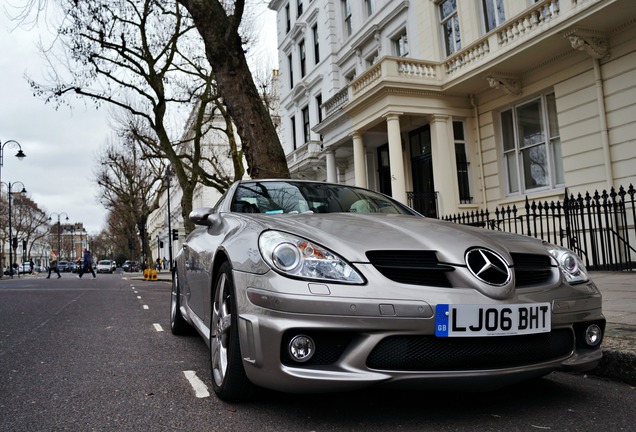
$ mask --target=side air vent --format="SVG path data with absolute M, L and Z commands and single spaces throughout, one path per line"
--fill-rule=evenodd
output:
M 373 266 L 382 274 L 389 279 L 400 283 L 416 285 L 442 287 L 452 287 L 447 277 L 447 273 L 454 270 L 453 267 L 441 264 L 439 262 L 434 251 L 370 251 L 366 253 L 367 257 Z
M 552 266 L 552 262 L 549 256 L 545 255 L 541 255 L 517 253 L 513 253 L 511 256 L 513 260 L 516 280 L 516 286 L 520 288 L 549 282 L 554 276 L 556 269 Z

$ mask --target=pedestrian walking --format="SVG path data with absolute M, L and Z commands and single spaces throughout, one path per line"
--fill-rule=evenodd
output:
M 32 258 L 31 258 L 29 262 L 30 268 L 30 273 L 32 274 L 34 271 L 34 262 Z
M 90 251 L 88 251 L 85 247 L 83 257 L 83 264 L 78 277 L 81 279 L 83 274 L 87 271 L 91 272 L 93 276 L 93 278 L 97 278 L 93 268 L 92 263 L 92 257 Z
M 48 274 L 47 279 L 51 277 L 51 271 L 55 271 L 60 279 L 61 277 L 58 267 L 58 256 L 57 251 L 53 250 L 52 250 L 49 256 L 49 270 Z

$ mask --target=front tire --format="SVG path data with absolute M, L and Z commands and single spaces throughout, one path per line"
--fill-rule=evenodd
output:
M 186 335 L 192 333 L 192 328 L 188 322 L 183 317 L 180 310 L 180 291 L 178 277 L 176 270 L 173 273 L 171 293 L 170 318 L 171 332 L 175 335 Z
M 213 388 L 219 398 L 228 402 L 239 402 L 249 399 L 253 392 L 254 387 L 247 377 L 243 365 L 240 349 L 236 296 L 230 263 L 226 262 L 221 265 L 214 286 L 212 302 L 212 316 L 210 328 L 210 358 Z

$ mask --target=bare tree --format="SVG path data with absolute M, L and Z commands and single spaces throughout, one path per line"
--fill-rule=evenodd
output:
M 214 70 L 219 94 L 223 99 L 232 118 L 236 124 L 248 165 L 248 172 L 252 178 L 263 178 L 268 177 L 289 178 L 289 173 L 285 156 L 273 123 L 256 87 L 245 56 L 244 41 L 240 29 L 246 5 L 245 0 L 177 0 L 188 9 L 196 26 L 204 41 L 207 57 Z
M 183 192 L 181 206 L 187 232 L 193 229 L 187 218 L 191 210 L 193 191 L 199 184 L 215 188 L 222 192 L 235 180 L 243 177 L 243 153 L 236 143 L 231 118 L 217 92 L 215 78 L 204 52 L 204 46 L 186 11 L 174 0 L 124 0 L 117 2 L 98 0 L 79 2 L 72 0 L 58 0 L 64 14 L 64 20 L 58 30 L 57 46 L 63 48 L 63 56 L 55 57 L 57 50 L 44 50 L 54 70 L 46 83 L 31 82 L 36 94 L 56 104 L 69 104 L 72 98 L 89 99 L 98 105 L 105 104 L 116 108 L 120 131 L 140 143 L 146 157 L 164 158 L 168 160 Z M 211 129 L 209 122 L 210 117 L 220 117 L 225 122 L 230 151 L 224 154 L 232 160 L 229 164 L 233 171 L 225 170 L 227 163 L 216 156 L 202 151 Z M 196 120 L 190 124 L 194 131 L 189 137 L 182 139 L 183 125 L 191 109 Z M 33 9 L 44 4 L 46 0 L 31 0 Z
M 149 247 L 146 229 L 146 223 L 150 214 L 159 207 L 158 201 L 160 194 L 155 193 L 163 188 L 162 173 L 166 170 L 161 159 L 149 159 L 144 157 L 134 142 L 124 142 L 117 145 L 111 144 L 105 148 L 98 158 L 95 179 L 100 188 L 101 202 L 111 212 L 108 221 L 111 228 L 118 230 L 119 236 L 132 240 L 139 236 L 143 255 L 148 255 Z M 138 244 L 135 240 L 131 248 L 137 250 Z M 121 238 L 116 241 L 121 243 Z

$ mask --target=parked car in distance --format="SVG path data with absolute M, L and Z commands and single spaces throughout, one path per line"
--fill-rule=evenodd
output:
M 122 266 L 122 269 L 126 272 L 137 272 L 139 269 L 138 263 L 134 261 L 128 260 L 126 260 Z
M 61 272 L 68 272 L 70 271 L 69 262 L 67 261 L 58 261 L 57 267 L 60 273 Z
M 97 273 L 113 273 L 112 262 L 111 260 L 99 260 L 97 264 L 96 269 L 95 269 Z
M 196 226 L 178 253 L 172 280 L 170 318 L 172 334 L 188 334 L 195 328 L 208 345 L 213 389 L 220 399 L 235 402 L 251 398 L 255 386 L 293 393 L 344 391 L 375 385 L 396 388 L 489 390 L 546 375 L 555 370 L 585 371 L 596 367 L 602 357 L 601 344 L 605 327 L 601 293 L 574 252 L 535 238 L 452 223 L 426 217 L 383 194 L 352 186 L 297 180 L 245 180 L 233 184 L 214 207 L 194 209 L 188 217 Z
M 30 262 L 24 262 L 19 266 L 18 271 L 18 273 L 21 274 L 29 274 L 32 272 Z

